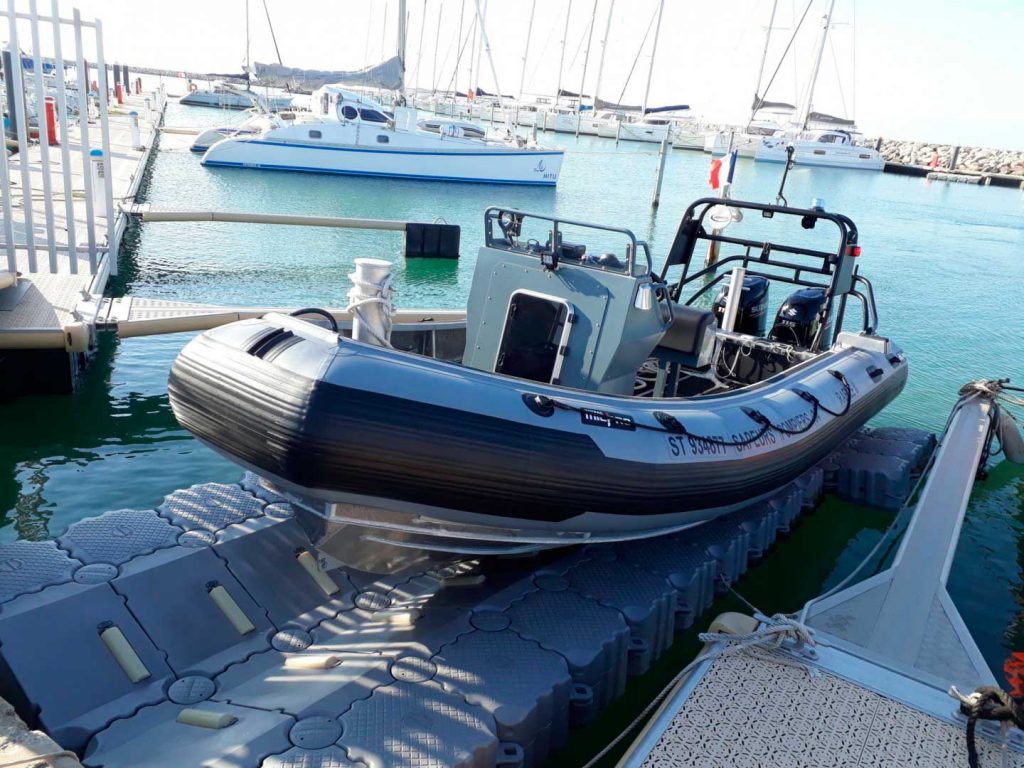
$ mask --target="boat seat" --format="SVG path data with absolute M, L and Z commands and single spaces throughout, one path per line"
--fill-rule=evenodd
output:
M 667 359 L 692 369 L 699 370 L 711 364 L 714 356 L 715 340 L 717 324 L 712 311 L 678 304 L 672 304 L 673 320 L 659 341 L 657 352 Z

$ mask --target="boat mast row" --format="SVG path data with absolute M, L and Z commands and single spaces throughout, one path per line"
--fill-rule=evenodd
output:
M 664 0 L 660 0 L 659 4 L 657 21 L 652 49 L 651 59 L 649 69 L 644 95 L 642 109 L 642 114 L 646 114 L 648 106 L 648 101 L 658 42 L 664 7 Z
M 801 118 L 799 122 L 803 130 L 807 130 L 812 109 L 813 96 L 831 24 L 832 15 L 834 10 L 835 0 L 830 0 L 828 11 L 823 20 L 823 27 L 820 42 L 808 85 Z

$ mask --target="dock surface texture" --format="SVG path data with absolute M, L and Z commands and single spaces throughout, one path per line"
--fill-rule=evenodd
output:
M 106 158 L 106 171 L 111 177 L 115 210 L 108 213 L 116 217 L 114 248 L 107 248 L 107 218 L 97 215 L 94 239 L 98 266 L 94 275 L 90 271 L 86 208 L 87 185 L 84 177 L 80 128 L 76 118 L 69 127 L 69 143 L 74 225 L 77 255 L 73 269 L 68 246 L 68 226 L 64 195 L 62 153 L 57 145 L 49 148 L 50 177 L 54 226 L 51 239 L 57 250 L 55 264 L 51 265 L 42 182 L 41 148 L 35 143 L 26 152 L 13 154 L 8 159 L 12 191 L 13 221 L 17 251 L 17 267 L 20 275 L 17 299 L 0 301 L 0 348 L 65 348 L 64 327 L 72 323 L 89 319 L 89 296 L 101 297 L 111 271 L 111 259 L 117 259 L 117 246 L 129 219 L 118 204 L 130 205 L 138 191 L 162 115 L 162 107 L 150 96 L 151 110 L 146 109 L 143 96 L 126 96 L 124 105 L 110 104 L 109 115 L 111 157 Z M 32 181 L 32 221 L 37 263 L 35 272 L 30 267 L 21 189 L 21 163 L 27 161 Z M 141 149 L 132 146 L 129 112 L 135 110 L 139 116 Z M 100 148 L 100 121 L 90 122 L 90 147 Z M 6 256 L 0 247 L 0 269 L 6 268 Z
M 714 635 L 707 655 L 676 688 L 619 765 L 632 768 L 686 765 L 717 766 L 968 766 L 966 723 L 948 689 L 952 683 L 965 693 L 996 682 L 947 593 L 945 586 L 971 489 L 988 434 L 991 403 L 974 395 L 959 403 L 939 444 L 912 517 L 891 568 L 806 606 L 804 622 L 815 631 L 815 647 L 788 641 L 779 649 L 753 646 L 734 652 L 753 636 L 745 634 L 758 623 L 734 629 L 735 645 L 730 653 L 727 642 Z M 1005 740 L 992 722 L 977 730 L 979 766 L 1024 766 L 1024 737 L 1013 729 Z
M 28 720 L 93 767 L 184 766 L 319 768 L 406 766 L 539 767 L 565 743 L 570 728 L 586 723 L 624 691 L 629 677 L 643 674 L 703 610 L 817 500 L 827 473 L 836 486 L 846 470 L 832 468 L 815 468 L 766 500 L 686 533 L 626 543 L 568 549 L 556 559 L 518 558 L 427 565 L 384 577 L 318 563 L 297 511 L 248 474 L 239 485 L 205 484 L 174 492 L 155 510 L 119 510 L 75 523 L 55 541 L 0 545 L 0 690 Z M 912 470 L 908 455 L 927 452 L 930 436 L 919 432 L 860 434 L 840 452 L 856 457 L 858 441 L 892 449 L 879 481 L 861 467 L 845 485 L 885 499 L 889 489 L 910 483 L 893 475 Z

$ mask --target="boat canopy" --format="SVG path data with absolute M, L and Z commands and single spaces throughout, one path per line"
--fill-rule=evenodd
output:
M 327 84 L 336 84 L 396 90 L 401 88 L 403 76 L 401 59 L 395 56 L 377 65 L 353 71 L 334 71 L 296 68 L 275 64 L 254 63 L 255 73 L 261 85 L 287 88 L 300 91 L 311 92 Z
M 811 112 L 808 117 L 808 122 L 826 124 L 839 127 L 855 128 L 855 120 L 840 117 L 819 112 Z
M 686 104 L 677 104 L 675 105 L 671 105 L 647 108 L 644 112 L 644 114 L 650 114 L 670 112 L 686 111 L 690 111 L 690 106 Z

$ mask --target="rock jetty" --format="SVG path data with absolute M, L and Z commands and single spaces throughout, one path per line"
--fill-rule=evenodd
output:
M 872 139 L 862 143 L 878 147 L 884 159 L 888 162 L 928 167 L 933 166 L 933 158 L 938 155 L 937 168 L 965 173 L 994 174 L 1017 176 L 1024 177 L 1024 152 L 965 146 L 956 147 L 941 144 L 883 139 Z

